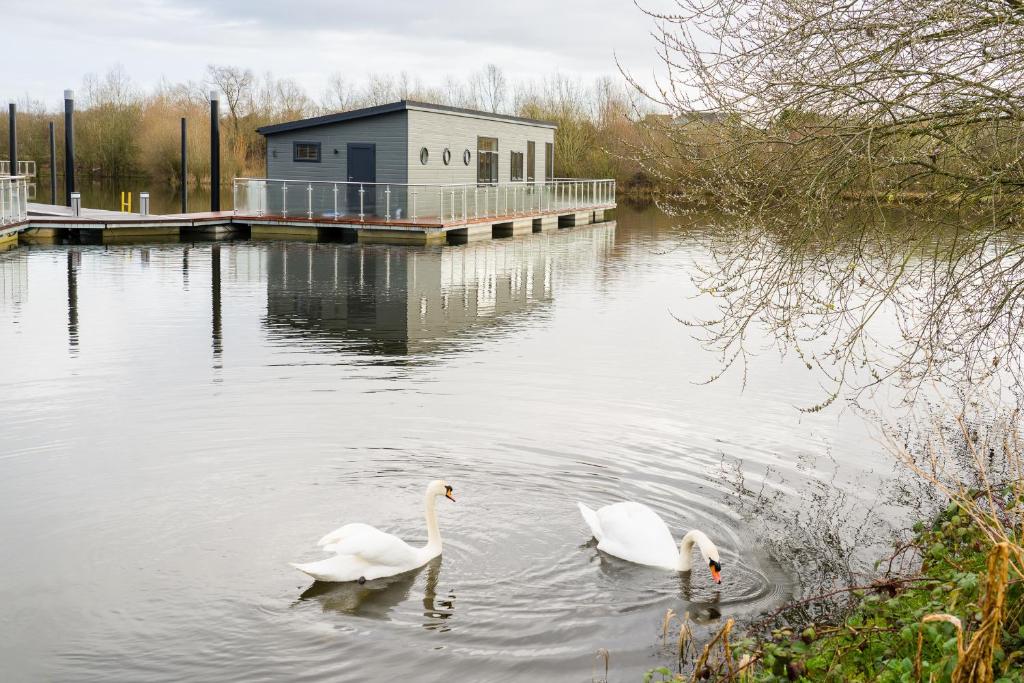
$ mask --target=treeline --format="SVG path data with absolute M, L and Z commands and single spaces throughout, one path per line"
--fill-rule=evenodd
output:
M 447 78 L 438 86 L 426 86 L 407 74 L 370 76 L 358 84 L 335 74 L 328 79 L 325 91 L 315 98 L 294 80 L 258 74 L 239 67 L 210 65 L 203 81 L 164 82 L 147 92 L 136 85 L 120 66 L 101 76 L 87 76 L 76 96 L 75 129 L 76 172 L 95 178 L 144 176 L 174 184 L 181 183 L 180 150 L 180 118 L 188 120 L 188 171 L 185 181 L 191 185 L 208 185 L 210 178 L 209 137 L 209 91 L 220 92 L 222 183 L 236 176 L 263 176 L 265 165 L 264 141 L 255 128 L 274 123 L 408 99 L 550 120 L 560 125 L 556 138 L 556 175 L 566 177 L 614 177 L 624 185 L 641 187 L 650 183 L 629 150 L 636 148 L 643 113 L 626 91 L 607 77 L 587 86 L 559 75 L 534 83 L 509 83 L 501 70 L 491 64 L 465 80 Z M 34 159 L 44 175 L 49 160 L 48 122 L 56 124 L 59 175 L 63 170 L 63 112 L 49 111 L 40 102 L 22 101 L 18 111 L 19 159 Z M 0 144 L 6 153 L 7 122 L 4 116 Z

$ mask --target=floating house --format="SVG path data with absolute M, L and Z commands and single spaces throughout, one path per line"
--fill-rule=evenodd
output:
M 400 102 L 262 127 L 257 131 L 266 138 L 266 178 L 236 178 L 233 203 L 240 222 L 248 222 L 255 236 L 321 236 L 324 230 L 354 229 L 360 240 L 427 243 L 440 240 L 513 235 L 603 220 L 605 210 L 615 206 L 615 181 L 554 178 L 556 124 L 532 119 L 412 101 Z
M 554 179 L 554 146 L 555 124 L 537 120 L 412 101 L 402 101 L 384 105 L 263 127 L 257 131 L 266 137 L 267 157 L 266 161 L 267 179 L 336 181 L 397 184 L 491 184 L 517 182 L 530 183 Z

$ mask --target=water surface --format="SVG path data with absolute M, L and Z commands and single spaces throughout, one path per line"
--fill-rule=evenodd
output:
M 633 680 L 667 660 L 659 645 L 662 615 L 670 608 L 709 626 L 760 614 L 801 591 L 803 578 L 790 559 L 771 556 L 772 538 L 743 505 L 727 472 L 739 472 L 796 517 L 817 485 L 864 508 L 875 506 L 878 490 L 864 482 L 881 475 L 887 463 L 857 418 L 837 408 L 806 416 L 794 408 L 820 401 L 822 388 L 799 362 L 765 352 L 743 390 L 739 376 L 701 386 L 718 365 L 674 318 L 702 312 L 686 273 L 709 257 L 693 234 L 654 212 L 621 208 L 616 221 L 523 238 L 431 248 L 268 242 L 32 247 L 0 255 L 0 389 L 5 413 L 0 438 L 0 655 L 6 680 L 390 680 L 590 680 L 597 648 L 609 649 L 614 680 Z M 366 522 L 423 543 L 422 489 L 438 476 L 452 483 L 458 503 L 439 502 L 444 556 L 415 573 L 364 585 L 316 585 L 286 564 L 318 558 L 313 544 L 324 533 L 348 521 Z M 707 532 L 722 549 L 725 583 L 716 587 L 701 567 L 690 576 L 630 565 L 598 553 L 575 506 L 577 499 L 595 505 L 634 499 L 656 507 L 678 538 L 694 526 Z

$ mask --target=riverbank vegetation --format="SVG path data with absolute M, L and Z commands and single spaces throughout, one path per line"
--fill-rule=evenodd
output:
M 560 177 L 617 178 L 626 192 L 646 194 L 652 181 L 627 153 L 640 144 L 639 128 L 645 116 L 623 87 L 607 77 L 589 85 L 558 75 L 537 83 L 510 83 L 500 69 L 491 64 L 466 80 L 448 79 L 438 86 L 428 86 L 406 74 L 370 76 L 360 83 L 336 75 L 330 77 L 325 92 L 314 97 L 294 81 L 233 66 L 210 65 L 203 80 L 178 83 L 164 82 L 148 92 L 137 86 L 124 69 L 118 66 L 102 76 L 87 76 L 76 94 L 76 164 L 82 175 L 102 178 L 144 175 L 162 182 L 180 183 L 180 118 L 188 118 L 189 165 L 187 183 L 209 184 L 209 91 L 221 92 L 222 178 L 242 176 L 262 177 L 265 170 L 264 139 L 255 132 L 259 126 L 408 99 L 523 116 L 558 123 L 555 173 Z M 60 151 L 63 147 L 62 113 L 47 110 L 41 103 L 29 101 L 21 103 L 18 117 L 20 158 L 35 159 L 42 169 L 49 157 L 47 124 L 54 121 Z M 0 139 L 7 144 L 6 119 L 0 126 Z

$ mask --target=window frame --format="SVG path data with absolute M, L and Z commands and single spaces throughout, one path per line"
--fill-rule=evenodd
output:
M 293 163 L 322 163 L 322 142 L 306 141 L 293 141 Z M 316 158 L 303 158 L 299 156 L 298 151 L 300 146 L 310 148 L 316 150 Z
M 521 151 L 510 151 L 510 182 L 524 182 L 524 153 Z
M 478 136 L 477 141 L 477 185 L 497 185 L 500 181 L 500 165 L 499 142 L 498 138 L 494 137 Z M 480 171 L 486 166 L 491 172 L 488 178 L 483 178 Z M 487 149 L 484 149 L 484 141 L 488 141 Z M 493 149 L 490 148 L 490 142 L 493 142 Z
M 545 142 L 545 181 L 549 182 L 554 180 L 554 142 Z
M 534 141 L 527 141 L 525 177 L 526 182 L 536 182 L 536 145 Z

